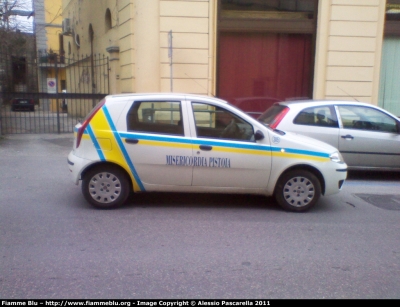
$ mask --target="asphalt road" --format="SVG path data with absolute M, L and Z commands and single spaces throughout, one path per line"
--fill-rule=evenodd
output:
M 117 210 L 107 211 L 93 209 L 83 198 L 79 187 L 73 184 L 67 166 L 66 157 L 72 146 L 72 135 L 11 135 L 0 140 L 0 299 L 102 299 L 174 298 L 227 299 L 231 298 L 304 299 L 400 299 L 400 174 L 376 174 L 352 173 L 340 194 L 322 198 L 312 211 L 305 213 L 290 213 L 282 211 L 272 199 L 254 196 L 183 194 L 142 194 L 130 199 L 129 204 Z

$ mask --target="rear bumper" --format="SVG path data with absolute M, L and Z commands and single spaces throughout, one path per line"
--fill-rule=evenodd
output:
M 12 106 L 11 104 L 11 109 L 14 110 L 34 110 L 35 108 L 36 107 L 32 104 L 13 104 Z
M 79 180 L 81 179 L 81 175 L 83 171 L 86 167 L 92 163 L 92 161 L 78 157 L 74 154 L 74 151 L 71 151 L 68 156 L 67 161 L 69 170 L 70 170 L 73 182 L 77 185 L 79 184 Z

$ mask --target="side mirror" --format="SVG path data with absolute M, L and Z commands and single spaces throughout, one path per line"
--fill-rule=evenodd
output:
M 258 141 L 264 139 L 265 136 L 264 135 L 262 131 L 259 130 L 258 129 L 254 135 L 256 141 Z

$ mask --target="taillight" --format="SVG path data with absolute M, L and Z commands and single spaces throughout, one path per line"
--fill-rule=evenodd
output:
M 277 114 L 269 126 L 270 128 L 275 129 L 276 129 L 279 124 L 285 116 L 288 113 L 289 109 L 288 107 L 285 107 L 281 112 Z
M 31 100 L 30 98 L 29 103 L 33 105 L 34 104 L 34 100 L 32 98 Z
M 78 128 L 77 137 L 76 148 L 78 148 L 80 144 L 82 137 L 83 133 L 93 117 L 94 117 L 97 112 L 98 111 L 102 108 L 106 101 L 104 98 L 103 100 L 98 103 L 86 117 L 83 122 L 80 128 Z

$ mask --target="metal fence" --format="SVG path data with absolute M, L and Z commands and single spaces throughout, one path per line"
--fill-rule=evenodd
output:
M 0 134 L 35 133 L 72 133 L 76 123 L 82 120 L 95 104 L 109 93 L 109 80 L 108 76 L 109 68 L 108 58 L 100 55 L 72 57 L 67 58 L 54 53 L 46 54 L 40 54 L 32 60 L 26 57 L 19 57 L 11 56 L 5 53 L 0 53 Z M 13 102 L 16 98 L 34 102 L 34 110 L 13 107 Z

